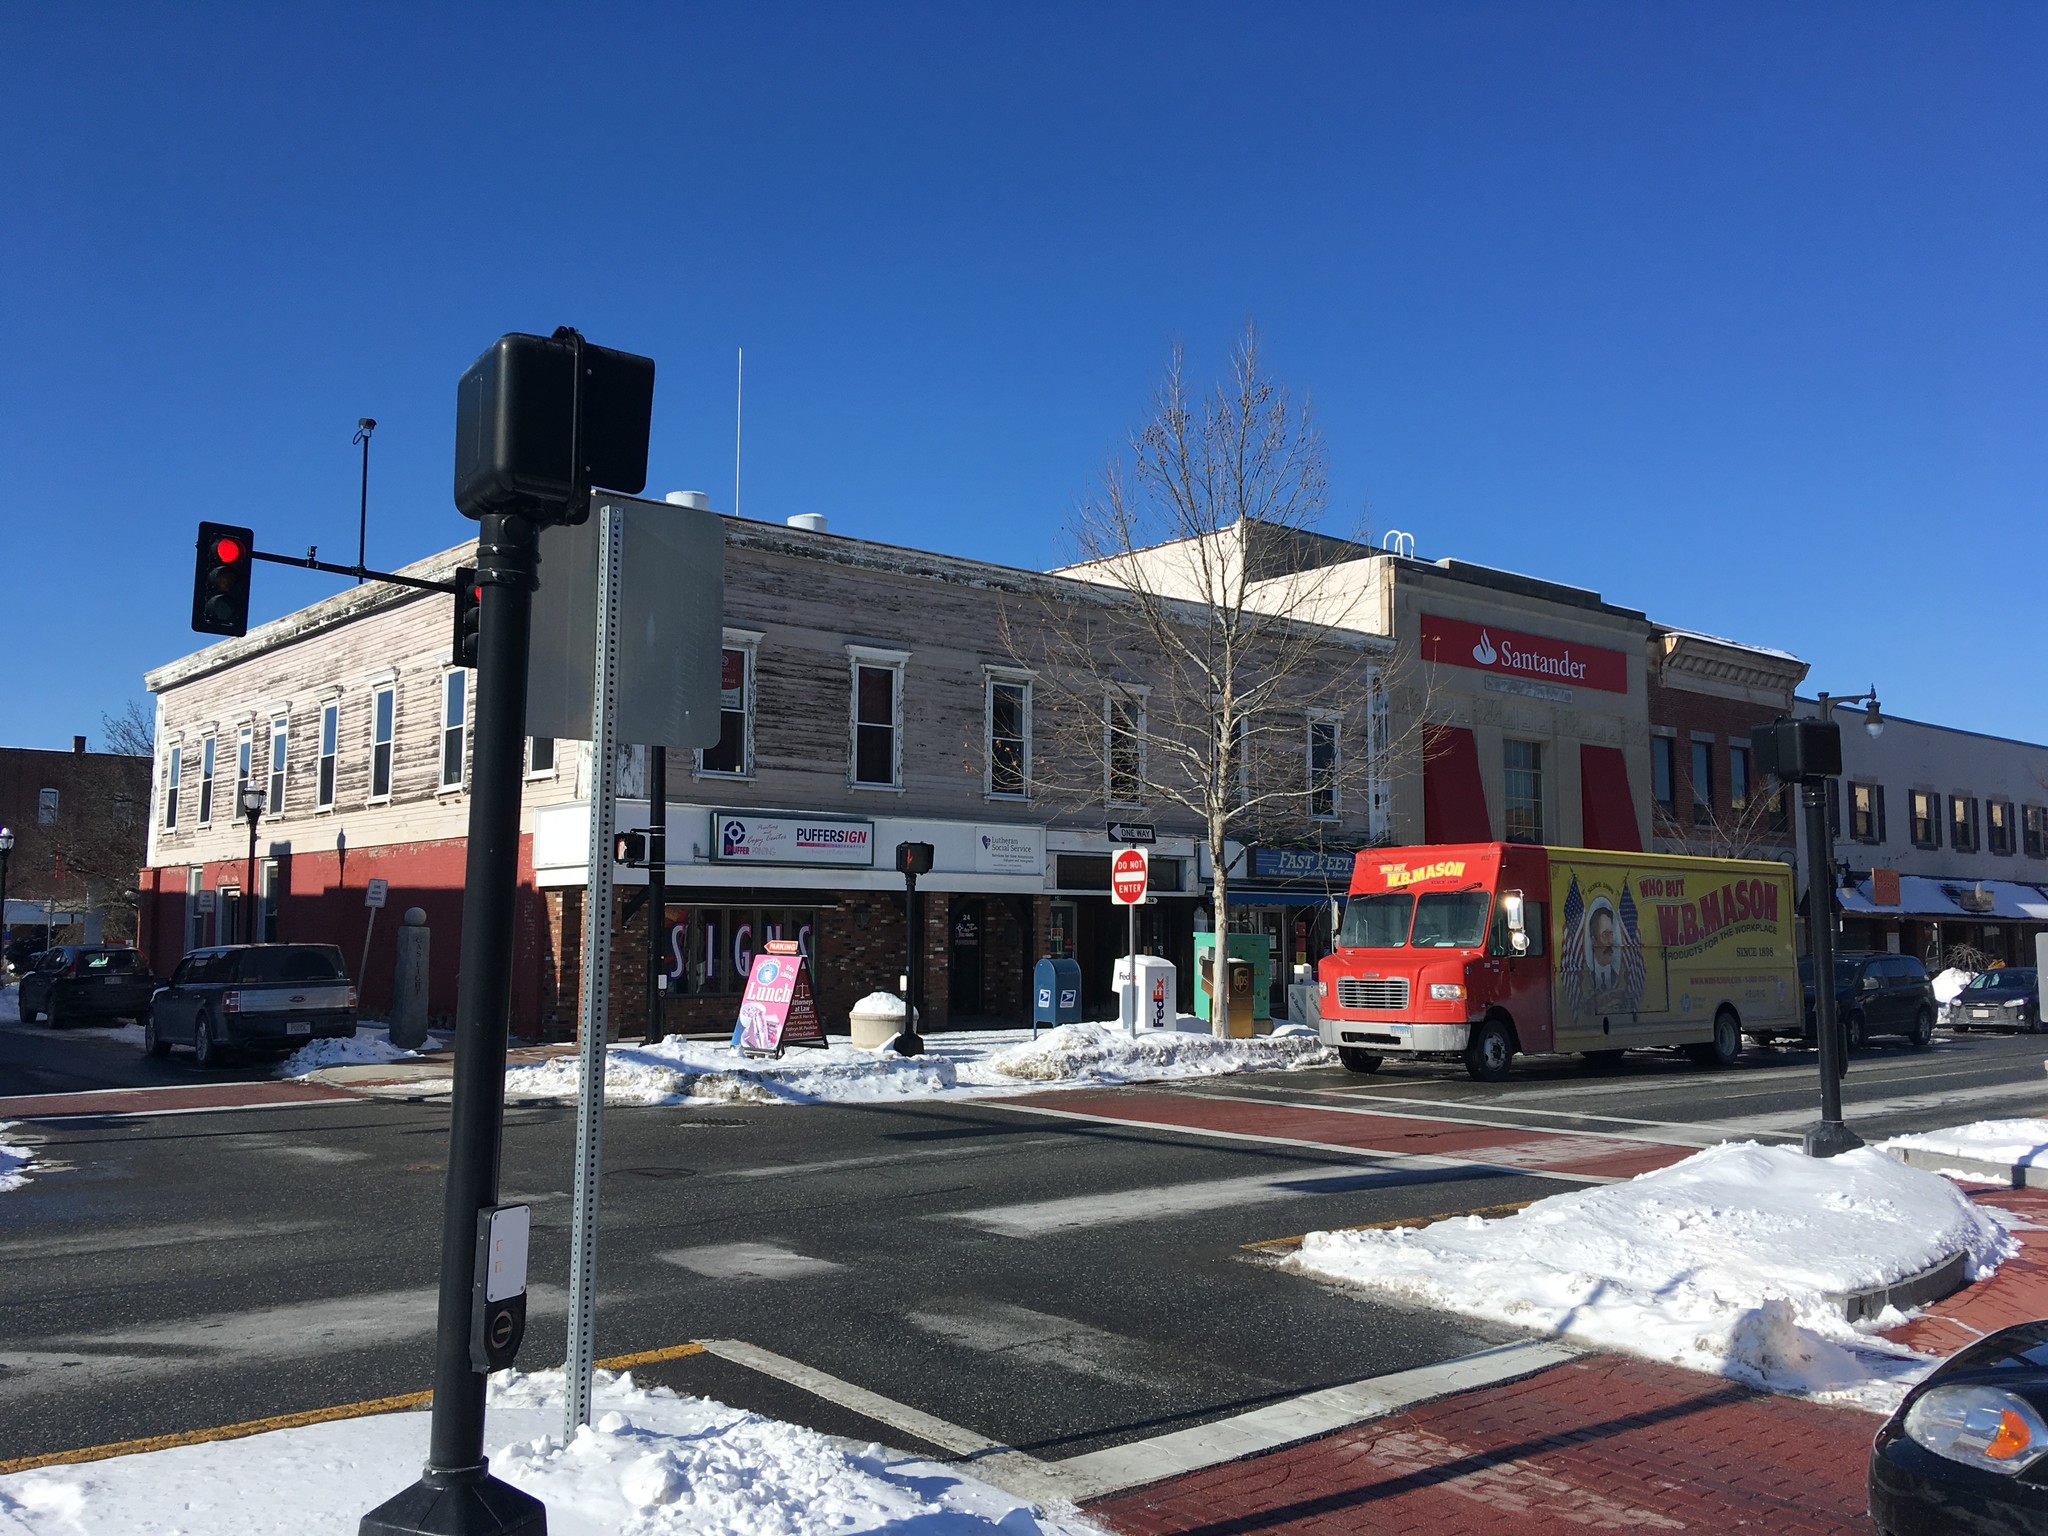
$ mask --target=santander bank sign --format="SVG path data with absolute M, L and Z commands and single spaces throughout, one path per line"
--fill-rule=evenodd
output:
M 1425 613 L 1420 616 L 1421 654 L 1425 660 L 1568 686 L 1583 686 L 1622 694 L 1629 690 L 1626 654 L 1606 648 L 1586 646 Z

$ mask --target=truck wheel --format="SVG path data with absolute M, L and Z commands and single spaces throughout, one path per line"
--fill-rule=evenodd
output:
M 1467 1074 L 1476 1081 L 1496 1082 L 1505 1080 L 1510 1074 L 1515 1048 L 1513 1037 L 1505 1022 L 1497 1018 L 1490 1018 L 1473 1027 L 1464 1058 Z
M 1907 1037 L 1909 1045 L 1915 1049 L 1926 1049 L 1931 1045 L 1934 1033 L 1934 1021 L 1931 1013 L 1924 1007 L 1917 1012 L 1912 1026 Z
M 202 1010 L 195 1019 L 194 1054 L 195 1064 L 202 1068 L 213 1068 L 222 1065 L 226 1056 L 225 1048 L 214 1041 L 207 1013 Z
M 1683 1047 L 1689 1059 L 1697 1065 L 1718 1068 L 1731 1066 L 1741 1055 L 1743 1039 L 1738 1018 L 1732 1009 L 1724 1007 L 1715 1016 L 1712 1041 Z
M 153 1009 L 145 1011 L 141 1020 L 143 1032 L 143 1048 L 150 1056 L 159 1058 L 168 1056 L 171 1048 L 169 1041 L 162 1039 L 158 1031 Z
M 1379 1054 L 1353 1047 L 1338 1047 L 1338 1055 L 1343 1066 L 1354 1073 L 1367 1074 L 1377 1072 L 1385 1059 Z

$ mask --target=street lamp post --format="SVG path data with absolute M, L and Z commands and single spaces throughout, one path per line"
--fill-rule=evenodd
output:
M 8 866 L 16 837 L 9 828 L 0 825 L 0 977 L 4 977 L 7 969 L 6 947 L 11 938 L 11 927 L 6 918 L 6 895 Z
M 248 825 L 248 848 L 244 902 L 246 914 L 243 925 L 245 943 L 257 943 L 256 905 L 257 901 L 256 864 L 258 825 L 264 804 L 263 793 L 253 781 L 243 784 L 240 796 L 240 807 Z

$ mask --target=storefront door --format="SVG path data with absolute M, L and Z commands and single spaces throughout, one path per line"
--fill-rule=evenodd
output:
M 953 902 L 950 919 L 950 1012 L 955 1017 L 980 1015 L 984 1011 L 983 988 L 986 905 L 981 898 L 960 898 Z

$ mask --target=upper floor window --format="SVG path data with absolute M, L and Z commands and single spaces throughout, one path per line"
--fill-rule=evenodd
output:
M 851 708 L 850 783 L 857 787 L 900 788 L 902 677 L 906 654 L 849 646 L 851 669 Z
M 1340 724 L 1334 718 L 1311 718 L 1307 724 L 1307 794 L 1309 816 L 1321 820 L 1334 820 L 1339 816 Z
M 1768 777 L 1768 826 L 1772 831 L 1789 833 L 1791 829 L 1791 798 L 1789 788 L 1773 775 Z
M 237 741 L 236 790 L 237 808 L 240 806 L 241 790 L 253 783 L 253 746 L 254 736 L 253 725 L 243 725 L 238 730 Z
M 1882 786 L 1855 782 L 1849 786 L 1850 816 L 1850 835 L 1856 841 L 1873 844 L 1883 843 L 1885 837 L 1885 825 L 1883 791 Z
M 1731 746 L 1729 750 L 1728 803 L 1732 812 L 1741 813 L 1748 809 L 1750 801 L 1751 756 L 1749 747 Z
M 455 668 L 444 673 L 439 784 L 442 789 L 459 788 L 464 780 L 467 715 L 467 670 Z
M 44 787 L 39 790 L 37 819 L 39 825 L 54 825 L 59 819 L 60 793 L 56 787 Z
M 1105 698 L 1104 725 L 1105 798 L 1112 805 L 1141 805 L 1145 783 L 1146 725 L 1143 698 L 1135 694 L 1111 694 Z
M 1974 797 L 1950 796 L 1950 847 L 1959 852 L 1976 852 L 1979 846 L 1978 831 L 1977 802 Z
M 270 720 L 269 738 L 267 814 L 275 815 L 283 811 L 285 800 L 288 736 L 288 716 L 280 714 Z
M 331 808 L 335 802 L 339 699 L 330 699 L 323 703 L 321 709 L 319 733 L 319 751 L 316 788 L 316 808 L 323 809 Z
M 199 791 L 198 824 L 203 827 L 209 825 L 212 818 L 216 764 L 216 740 L 211 734 L 202 739 L 201 758 L 201 779 Z
M 556 770 L 556 739 L 551 737 L 530 737 L 528 743 L 528 756 L 527 771 L 529 776 L 551 776 Z
M 1695 825 L 1711 825 L 1713 817 L 1712 741 L 1694 740 L 1691 744 L 1691 776 L 1692 818 Z
M 1676 817 L 1675 763 L 1677 743 L 1672 737 L 1656 736 L 1652 738 L 1652 779 L 1653 797 L 1657 808 L 1668 817 Z
M 1986 849 L 1993 855 L 2010 856 L 2014 851 L 2014 808 L 2010 802 L 1991 800 L 1985 806 Z
M 1539 844 L 1544 841 L 1542 762 L 1541 744 L 1534 742 L 1509 739 L 1504 742 L 1504 837 L 1506 841 Z
M 743 778 L 752 775 L 752 728 L 755 649 L 751 642 L 725 645 L 721 653 L 720 690 L 720 734 L 718 743 L 699 752 L 699 773 Z
M 1917 790 L 1911 792 L 1911 839 L 1915 847 L 1932 850 L 1940 847 L 1941 835 L 1939 796 L 1933 792 Z
M 182 745 L 172 745 L 169 750 L 163 823 L 166 830 L 173 830 L 177 827 L 182 774 Z
M 2027 805 L 2022 808 L 2022 828 L 2024 853 L 2029 857 L 2038 858 L 2048 857 L 2048 807 L 2036 805 Z
M 389 798 L 392 788 L 392 760 L 395 725 L 395 686 L 386 684 L 374 689 L 372 700 L 372 728 L 369 796 L 373 800 Z
M 1021 798 L 1029 795 L 1030 775 L 1030 682 L 1022 677 L 989 672 L 986 678 L 985 718 L 986 740 L 986 793 L 991 796 Z

